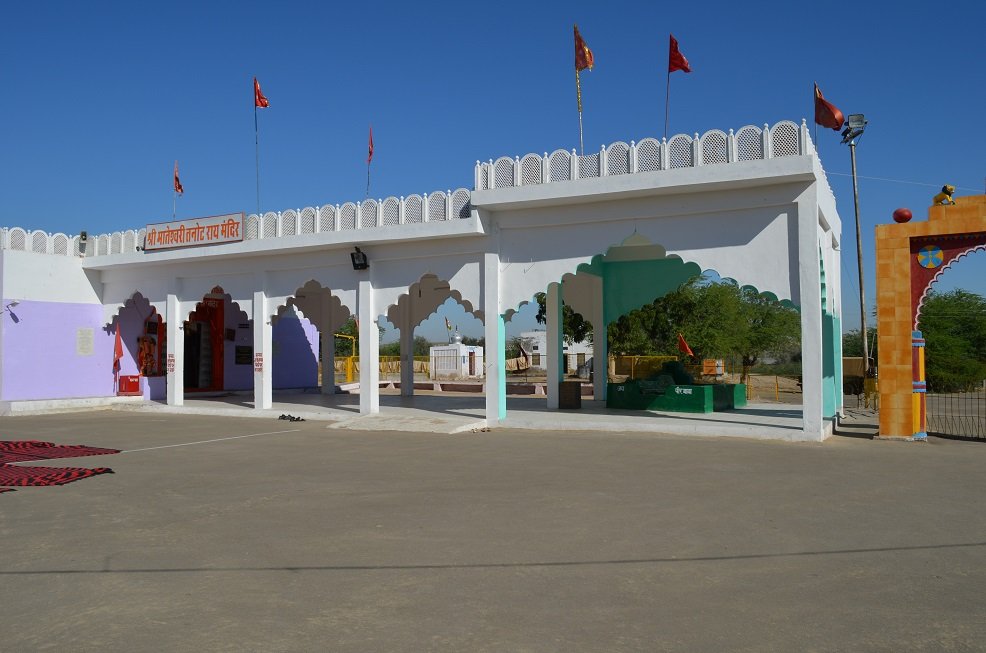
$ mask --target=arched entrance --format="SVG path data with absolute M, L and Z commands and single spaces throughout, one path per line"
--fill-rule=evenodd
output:
M 879 438 L 918 440 L 927 438 L 927 389 L 924 365 L 924 336 L 918 329 L 921 306 L 931 285 L 956 260 L 969 252 L 986 246 L 986 195 L 956 198 L 954 205 L 931 206 L 928 211 L 929 221 L 879 225 L 876 229 L 880 412 Z

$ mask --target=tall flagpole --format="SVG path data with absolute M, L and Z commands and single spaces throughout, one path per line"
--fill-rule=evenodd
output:
M 670 81 L 670 69 L 667 74 L 666 99 L 665 125 L 664 128 L 664 138 L 667 139 L 669 120 L 669 103 Z
M 580 147 L 580 155 L 584 155 L 583 129 L 582 116 L 581 90 L 580 87 L 580 76 L 578 68 L 576 66 L 577 94 L 578 105 L 579 125 Z
M 260 184 L 259 165 L 259 130 L 257 113 L 257 105 L 255 100 L 254 114 L 255 112 L 255 141 L 256 163 L 256 176 L 257 198 L 257 213 L 258 217 L 261 216 Z
M 173 222 L 176 218 L 176 205 L 177 195 L 178 195 L 177 191 L 174 191 L 173 204 Z

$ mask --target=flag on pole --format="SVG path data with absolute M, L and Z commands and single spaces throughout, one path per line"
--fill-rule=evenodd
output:
M 255 103 L 255 107 L 262 108 L 267 108 L 270 106 L 267 98 L 263 94 L 259 82 L 255 76 L 254 79 L 254 85 Z
M 825 100 L 816 82 L 814 88 L 815 123 L 824 127 L 839 131 L 842 127 L 844 120 L 844 115 L 839 109 L 829 102 Z
M 367 162 L 368 166 L 370 164 L 374 153 L 374 147 L 372 129 L 372 124 L 369 128 L 368 151 L 368 155 Z
M 694 358 L 694 354 L 693 352 L 684 338 L 680 332 L 678 334 L 678 349 L 689 356 Z
M 669 58 L 668 73 L 680 70 L 686 73 L 690 73 L 691 69 L 689 63 L 682 53 L 680 52 L 678 42 L 673 35 L 670 35 Z
M 447 330 L 450 331 L 452 330 L 452 327 L 447 317 L 444 318 L 445 321 L 445 325 Z
M 183 194 L 183 187 L 179 179 L 178 163 L 176 159 L 174 167 L 174 191 L 178 194 Z
M 594 63 L 594 57 L 592 52 L 589 48 L 580 34 L 576 24 L 574 27 L 575 51 L 575 66 L 577 71 L 588 69 L 592 70 Z
M 579 113 L 582 112 L 581 94 L 579 78 L 579 72 L 586 69 L 592 70 L 594 65 L 594 56 L 592 52 L 586 44 L 579 32 L 577 25 L 574 25 L 575 53 L 575 66 L 577 77 L 577 100 Z
M 113 354 L 113 372 L 119 372 L 121 368 L 121 360 L 123 357 L 123 348 L 121 330 L 120 324 L 118 320 L 116 330 Z

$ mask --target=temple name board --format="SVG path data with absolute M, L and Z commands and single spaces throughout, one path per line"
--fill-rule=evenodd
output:
M 244 213 L 231 214 L 152 224 L 146 226 L 145 251 L 237 242 L 244 240 L 243 227 Z

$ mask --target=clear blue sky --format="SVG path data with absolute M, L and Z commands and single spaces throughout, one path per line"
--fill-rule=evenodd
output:
M 571 24 L 577 22 L 596 59 L 596 69 L 582 76 L 586 148 L 662 134 L 668 33 L 673 31 L 695 72 L 672 75 L 671 133 L 689 133 L 812 117 L 812 81 L 845 113 L 864 112 L 871 123 L 858 148 L 867 298 L 875 299 L 873 229 L 901 205 L 912 208 L 918 220 L 942 183 L 957 185 L 960 195 L 984 193 L 986 141 L 982 121 L 986 98 L 982 32 L 986 11 L 983 3 L 861 3 L 838 5 L 780 2 L 627 3 L 545 2 L 450 3 L 188 2 L 13 3 L 5 7 L 0 29 L 0 225 L 76 233 L 134 228 L 170 218 L 172 164 L 178 158 L 186 194 L 178 201 L 180 217 L 256 210 L 252 77 L 257 75 L 272 106 L 260 113 L 262 200 L 265 211 L 358 200 L 365 195 L 367 128 L 374 124 L 373 197 L 471 187 L 475 160 L 578 147 Z M 833 131 L 819 130 L 818 146 L 843 216 L 845 327 L 858 327 L 853 209 L 848 150 Z M 943 278 L 941 285 L 986 292 L 986 257 L 969 257 Z M 465 334 L 480 335 L 480 322 L 449 313 Z M 437 317 L 418 333 L 439 340 L 444 330 Z M 511 331 L 533 326 L 528 313 Z

